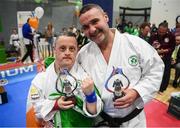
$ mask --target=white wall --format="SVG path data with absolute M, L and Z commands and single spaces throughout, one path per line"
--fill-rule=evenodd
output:
M 162 21 L 167 20 L 167 21 L 169 24 L 169 28 L 171 28 L 175 27 L 175 22 L 176 24 L 175 20 L 178 15 L 180 15 L 180 0 L 152 0 L 152 5 L 151 14 L 150 21 L 151 23 L 155 23 L 158 26 Z
M 134 8 L 140 8 L 151 7 L 151 1 L 153 0 L 114 0 L 113 3 L 114 1 L 113 6 L 114 6 L 113 9 L 113 27 L 115 24 L 115 18 L 119 16 L 119 6 Z M 138 17 L 134 18 L 136 17 L 131 17 L 130 20 L 136 22 L 139 20 L 142 20 L 139 22 L 141 22 L 145 19 L 142 17 Z M 139 18 L 141 19 L 138 19 Z

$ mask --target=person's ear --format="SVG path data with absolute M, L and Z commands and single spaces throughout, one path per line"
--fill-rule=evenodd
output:
M 104 17 L 107 22 L 109 21 L 109 18 L 107 14 L 105 12 Z

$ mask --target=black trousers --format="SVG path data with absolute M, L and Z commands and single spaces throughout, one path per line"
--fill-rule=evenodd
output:
M 170 78 L 171 64 L 171 56 L 166 57 L 162 58 L 165 65 L 164 74 L 163 75 L 162 82 L 160 88 L 160 90 L 158 91 L 162 92 L 166 90 L 168 86 Z
M 31 44 L 27 44 L 29 45 L 25 45 L 25 46 L 27 50 L 25 54 L 22 59 L 22 63 L 23 62 L 28 58 L 26 57 L 30 56 L 31 62 L 34 62 L 33 57 L 33 45 Z
M 174 81 L 177 82 L 180 76 L 180 63 L 177 63 L 175 66 L 175 76 Z

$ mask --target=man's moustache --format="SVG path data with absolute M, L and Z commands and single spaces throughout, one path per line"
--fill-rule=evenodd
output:
M 95 31 L 95 32 L 89 35 L 92 37 L 96 37 L 98 33 L 103 32 L 103 30 L 101 29 L 99 29 Z
M 63 59 L 71 59 L 71 57 L 63 57 Z

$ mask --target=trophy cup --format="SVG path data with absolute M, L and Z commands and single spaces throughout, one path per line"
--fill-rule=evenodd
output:
M 64 96 L 65 96 L 65 100 L 68 101 L 72 101 L 74 105 L 75 103 L 76 105 L 76 101 L 75 97 L 74 92 L 77 87 L 78 83 L 75 77 L 70 74 L 67 69 L 64 69 L 64 70 L 60 72 L 56 81 L 56 88 L 57 92 L 58 92 Z M 75 85 L 70 82 L 67 78 L 71 78 L 71 81 L 72 79 L 75 83 Z
M 115 100 L 124 96 L 125 96 L 125 94 L 123 90 L 127 89 L 129 87 L 130 83 L 129 79 L 128 78 L 123 72 L 121 68 L 116 68 L 116 70 L 114 66 L 113 69 L 113 70 L 111 74 L 107 80 L 105 84 L 105 87 L 107 90 L 108 91 L 112 93 L 113 93 L 114 96 L 112 100 L 115 101 Z M 109 81 L 114 81 L 110 83 L 112 84 L 109 84 Z M 110 86 L 112 87 L 109 87 Z
M 113 101 L 114 101 L 119 98 L 123 97 L 125 94 L 122 90 L 123 85 L 121 81 L 118 79 L 116 79 L 113 84 L 114 90 L 113 95 L 114 93 L 114 96 Z

